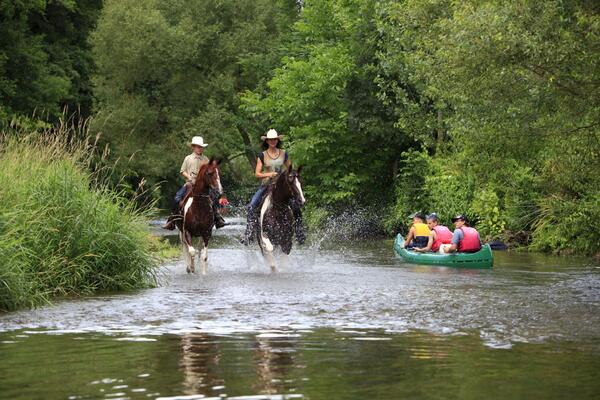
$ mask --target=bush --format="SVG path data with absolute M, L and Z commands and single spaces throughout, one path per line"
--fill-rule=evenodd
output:
M 157 261 L 151 254 L 152 240 L 148 237 L 147 212 L 137 209 L 133 202 L 97 182 L 87 170 L 86 162 L 90 159 L 91 148 L 82 142 L 68 141 L 62 138 L 74 136 L 74 132 L 61 131 L 19 137 L 5 135 L 0 138 L 0 251 L 0 312 L 21 307 L 32 307 L 48 302 L 52 296 L 89 294 L 99 291 L 124 290 L 145 287 L 155 284 Z
M 435 173 L 426 178 L 426 189 L 430 197 L 430 210 L 437 213 L 440 217 L 441 223 L 449 225 L 452 217 L 458 214 L 465 214 L 470 218 L 474 216 L 471 207 L 475 186 L 470 176 L 465 173 L 460 174 L 450 170 L 443 164 L 445 160 L 434 160 L 438 167 L 434 169 Z
M 597 224 L 600 219 L 600 192 L 595 192 L 582 199 L 572 199 L 556 196 L 547 197 L 540 201 L 540 213 L 534 225 L 533 238 L 531 249 L 557 253 L 577 253 L 587 255 L 597 254 L 600 250 L 600 242 L 598 238 L 598 231 Z
M 395 233 L 401 230 L 405 230 L 410 223 L 408 216 L 416 211 L 424 211 L 428 209 L 430 194 L 425 184 L 426 178 L 429 174 L 431 170 L 430 165 L 432 161 L 428 154 L 424 151 L 409 150 L 401 154 L 403 160 L 400 166 L 398 175 L 395 178 L 395 200 L 383 223 L 385 231 L 389 233 Z
M 483 240 L 489 240 L 497 238 L 504 233 L 505 229 L 506 223 L 500 210 L 499 198 L 495 192 L 489 189 L 478 190 L 475 194 L 471 208 L 471 212 L 477 222 L 477 228 Z

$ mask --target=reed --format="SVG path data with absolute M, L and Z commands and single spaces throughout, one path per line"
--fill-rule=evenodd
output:
M 0 137 L 0 312 L 23 307 L 33 307 L 47 303 L 55 296 L 86 295 L 97 292 L 127 290 L 155 285 L 158 260 L 152 251 L 156 244 L 150 236 L 147 222 L 151 208 L 140 209 L 133 200 L 103 184 L 99 178 L 105 171 L 90 172 L 90 163 L 94 156 L 94 147 L 89 141 L 75 138 L 82 136 L 76 127 L 60 126 L 49 131 L 34 134 L 16 133 L 3 133 Z

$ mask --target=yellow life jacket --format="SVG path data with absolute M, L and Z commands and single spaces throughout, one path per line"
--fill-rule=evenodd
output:
M 430 230 L 427 224 L 423 223 L 414 223 L 413 225 L 415 229 L 415 234 L 414 232 L 415 237 L 422 236 L 428 237 L 430 234 Z

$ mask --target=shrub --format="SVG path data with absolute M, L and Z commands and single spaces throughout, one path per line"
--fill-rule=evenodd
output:
M 476 192 L 470 210 L 477 222 L 477 228 L 483 240 L 488 240 L 496 238 L 504 233 L 506 224 L 500 210 L 499 199 L 496 193 L 489 189 L 484 189 Z
M 598 231 L 597 224 L 600 219 L 600 192 L 595 192 L 581 199 L 574 199 L 557 196 L 546 197 L 540 201 L 540 213 L 534 225 L 533 239 L 530 249 L 558 253 L 578 253 L 588 255 L 592 255 L 600 252 L 600 241 L 598 241 Z
M 447 160 L 442 158 L 432 160 L 431 169 L 432 173 L 426 177 L 425 186 L 430 198 L 430 211 L 435 212 L 439 215 L 442 223 L 449 225 L 452 217 L 458 214 L 465 214 L 472 218 L 471 204 L 475 189 L 474 179 L 467 173 L 455 167 L 452 160 Z
M 124 290 L 145 287 L 154 284 L 157 261 L 152 255 L 147 222 L 148 212 L 138 209 L 132 201 L 102 185 L 86 168 L 92 149 L 86 143 L 63 138 L 76 136 L 74 132 L 62 130 L 36 135 L 19 136 L 5 134 L 0 139 L 0 254 L 0 310 L 10 310 L 20 307 L 31 307 L 48 302 L 52 296 L 89 294 L 99 291 Z
M 403 160 L 400 166 L 398 175 L 395 178 L 395 200 L 391 208 L 386 214 L 388 216 L 384 221 L 384 229 L 389 233 L 394 233 L 400 230 L 405 230 L 409 223 L 408 216 L 415 211 L 427 211 L 430 194 L 425 184 L 427 177 L 431 170 L 430 165 L 432 160 L 425 151 L 410 150 L 401 154 Z

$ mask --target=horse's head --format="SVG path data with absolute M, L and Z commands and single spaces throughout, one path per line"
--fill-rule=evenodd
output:
M 207 186 L 221 194 L 223 193 L 223 190 L 220 179 L 219 168 L 221 161 L 220 159 L 211 158 L 207 166 L 204 179 Z
M 296 170 L 294 170 L 292 165 L 290 165 L 285 174 L 285 178 L 291 193 L 296 201 L 301 205 L 302 205 L 306 202 L 303 192 L 300 180 L 300 175 L 302 168 L 301 166 Z
M 209 163 L 202 166 L 199 171 L 196 179 L 196 183 L 194 187 L 194 193 L 198 194 L 203 193 L 209 189 L 212 189 L 216 191 L 220 194 L 223 192 L 222 186 L 220 181 L 219 168 L 221 161 L 213 158 L 209 159 Z

